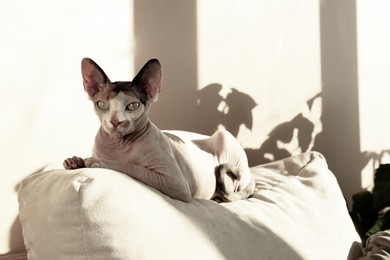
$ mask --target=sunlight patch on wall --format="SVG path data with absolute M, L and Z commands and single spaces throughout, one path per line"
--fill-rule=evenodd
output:
M 2 98 L 2 107 L 0 114 L 3 123 L 0 129 L 0 147 L 2 180 L 0 184 L 0 203 L 3 209 L 0 224 L 0 254 L 9 251 L 10 228 L 18 213 L 16 184 L 29 174 L 51 162 L 57 167 L 62 167 L 62 161 L 69 156 L 78 155 L 87 157 L 91 156 L 93 140 L 99 125 L 92 106 L 83 89 L 80 62 L 83 57 L 88 56 L 92 58 L 102 66 L 113 80 L 129 78 L 133 71 L 132 26 L 132 1 L 123 0 L 112 2 L 87 0 L 83 1 L 67 0 L 54 1 L 44 0 L 27 1 L 23 0 L 17 0 L 9 2 L 0 1 L 0 31 L 1 35 L 0 48 L 0 87 Z
M 390 23 L 390 18 L 388 14 L 390 7 L 390 2 L 386 0 L 373 0 L 371 1 L 357 1 L 357 24 L 358 46 L 358 61 L 360 118 L 361 150 L 365 157 L 367 163 L 362 172 L 362 188 L 370 188 L 373 184 L 373 178 L 374 170 L 378 167 L 380 163 L 389 163 L 390 141 L 389 135 L 390 131 L 390 123 L 388 122 L 390 107 L 390 80 L 389 76 L 390 60 L 390 36 L 387 25 Z
M 321 105 L 320 98 L 321 86 L 319 22 L 319 12 L 318 1 L 297 0 L 285 1 L 269 1 L 247 0 L 242 1 L 228 0 L 211 1 L 199 0 L 197 4 L 198 52 L 198 79 L 200 91 L 208 89 L 208 95 L 220 96 L 213 100 L 227 103 L 228 96 L 232 99 L 229 104 L 241 102 L 241 106 L 231 106 L 229 112 L 234 108 L 239 124 L 238 139 L 245 148 L 259 148 L 269 137 L 272 131 L 279 131 L 276 127 L 281 124 L 286 138 L 286 143 L 279 139 L 279 145 L 294 153 L 299 153 L 301 150 L 296 143 L 298 131 L 294 128 L 288 129 L 294 122 L 287 124 L 291 120 L 300 120 L 299 116 L 301 112 L 304 118 L 308 117 L 316 123 L 312 135 L 321 131 L 320 117 L 321 113 Z M 247 121 L 242 121 L 238 115 L 248 114 L 250 109 L 253 117 L 252 125 Z M 209 87 L 212 83 L 217 83 L 218 87 Z M 222 112 L 228 109 L 219 107 Z M 290 140 L 290 135 L 296 136 Z
M 9 96 L 2 109 L 10 113 L 4 113 L 7 122 L 13 122 L 12 126 L 1 129 L 2 136 L 15 135 L 17 130 L 30 129 L 23 136 L 29 136 L 38 143 L 31 144 L 32 147 L 49 147 L 55 144 L 69 146 L 69 142 L 62 143 L 69 135 L 78 138 L 76 127 L 83 124 L 87 121 L 95 126 L 96 119 L 93 114 L 91 105 L 83 89 L 82 83 L 80 62 L 83 57 L 90 57 L 107 69 L 107 73 L 114 79 L 124 79 L 132 74 L 132 62 L 131 38 L 132 29 L 131 24 L 132 5 L 127 1 L 119 1 L 115 4 L 91 1 L 58 1 L 54 2 L 42 0 L 33 2 L 17 0 L 1 8 L 1 23 L 6 29 L 1 32 L 5 35 L 0 44 L 0 53 L 4 55 L 5 59 L 1 59 L 0 71 L 7 72 L 0 78 L 2 93 Z M 44 141 L 52 138 L 54 143 Z M 58 138 L 58 135 L 65 135 L 65 138 Z M 79 146 L 85 139 L 81 138 Z M 8 137 L 5 142 L 11 141 Z

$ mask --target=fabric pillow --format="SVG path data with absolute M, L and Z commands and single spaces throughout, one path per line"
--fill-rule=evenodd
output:
M 342 194 L 332 173 L 328 169 L 325 161 L 319 153 L 308 153 L 269 164 L 252 168 L 257 184 L 258 189 L 252 198 L 247 200 L 220 204 L 205 200 L 194 200 L 189 203 L 174 200 L 147 186 L 123 174 L 111 170 L 101 169 L 56 170 L 33 175 L 23 180 L 19 193 L 20 217 L 23 229 L 23 234 L 29 259 L 195 259 L 345 259 L 360 253 L 359 238 L 349 217 Z
M 372 259 L 381 260 L 385 260 L 390 259 L 390 230 L 386 230 L 384 231 L 380 231 L 374 234 L 367 239 L 365 247 L 365 255 L 362 257 L 358 259 L 360 260 L 368 260 Z

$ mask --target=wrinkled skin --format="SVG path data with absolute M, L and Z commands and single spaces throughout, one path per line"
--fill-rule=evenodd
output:
M 101 124 L 96 136 L 92 157 L 88 158 L 82 158 L 74 156 L 64 160 L 64 169 L 74 169 L 86 167 L 97 168 L 108 168 L 122 172 L 158 190 L 172 198 L 188 202 L 193 198 L 212 199 L 221 202 L 248 198 L 254 192 L 254 183 L 249 169 L 245 152 L 235 138 L 225 130 L 217 131 L 211 137 L 183 131 L 169 131 L 163 132 L 148 119 L 148 112 L 151 104 L 156 101 L 161 90 L 162 73 L 160 63 L 156 60 L 151 60 L 145 65 L 131 82 L 111 82 L 101 68 L 90 59 L 86 58 L 82 60 L 82 70 L 84 89 L 93 103 Z

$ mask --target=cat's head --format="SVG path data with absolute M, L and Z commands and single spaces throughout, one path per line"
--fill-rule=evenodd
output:
M 121 137 L 136 131 L 137 128 L 145 122 L 150 104 L 156 101 L 161 90 L 162 76 L 161 66 L 158 60 L 152 59 L 145 64 L 132 81 L 123 81 L 111 82 L 103 70 L 92 60 L 85 57 L 82 61 L 82 73 L 84 89 L 94 104 L 95 111 L 99 118 L 104 131 L 113 136 L 117 137 Z

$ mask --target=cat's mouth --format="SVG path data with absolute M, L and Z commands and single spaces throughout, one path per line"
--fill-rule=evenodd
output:
M 117 125 L 115 125 L 111 123 L 107 123 L 103 125 L 104 130 L 111 136 L 116 138 L 120 138 L 125 136 L 132 132 L 134 130 L 133 128 L 128 121 L 125 121 Z
M 132 131 L 122 129 L 118 129 L 112 128 L 114 129 L 111 129 L 109 133 L 110 133 L 110 135 L 116 138 L 120 138 L 123 137 L 131 132 Z
M 106 129 L 106 132 L 113 137 L 117 138 L 121 138 L 131 133 L 133 129 L 129 129 L 129 127 L 125 128 L 116 127 L 118 128 L 113 127 L 113 128 Z

